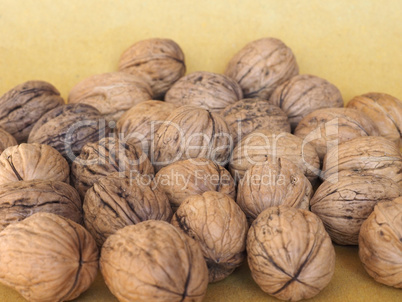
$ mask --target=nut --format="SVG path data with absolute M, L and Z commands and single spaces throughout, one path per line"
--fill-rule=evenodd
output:
M 17 141 L 16 140 L 12 135 L 5 130 L 1 128 L 0 129 L 0 155 L 6 148 L 17 145 Z

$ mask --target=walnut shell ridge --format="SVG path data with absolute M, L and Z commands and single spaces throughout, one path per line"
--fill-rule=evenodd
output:
M 0 154 L 7 148 L 18 144 L 15 138 L 9 133 L 5 130 L 0 127 Z

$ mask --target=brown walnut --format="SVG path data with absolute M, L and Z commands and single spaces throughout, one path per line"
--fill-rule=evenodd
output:
M 18 144 L 15 138 L 9 133 L 5 130 L 0 127 L 0 154 L 7 148 Z

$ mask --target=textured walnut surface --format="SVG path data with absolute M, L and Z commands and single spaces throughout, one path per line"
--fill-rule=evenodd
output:
M 46 213 L 38 213 L 18 223 L 9 226 L 0 233 L 0 282 L 18 291 L 26 300 L 36 302 L 58 302 L 76 299 L 79 295 L 88 289 L 96 277 L 98 268 L 98 250 L 92 237 L 83 227 L 58 215 Z
M 17 145 L 17 141 L 16 140 L 12 135 L 5 130 L 0 127 L 0 155 L 6 148 Z
M 267 208 L 254 222 L 248 231 L 247 244 L 248 262 L 253 278 L 263 291 L 282 300 L 297 301 L 313 297 L 329 284 L 334 273 L 335 265 L 335 251 L 320 219 L 311 212 L 284 206 Z
M 284 44 L 281 40 L 274 38 L 263 38 L 249 43 L 243 48 L 230 60 L 226 69 L 225 74 L 239 83 L 246 98 L 253 97 L 260 97 L 267 100 L 276 87 L 299 73 L 299 69 L 292 50 Z
M 205 295 L 208 283 L 208 271 L 198 243 L 193 240 L 167 222 L 149 220 L 132 226 L 128 226 L 118 231 L 107 239 L 102 249 L 100 263 L 100 267 L 105 281 L 110 290 L 120 302 L 139 301 L 197 302 L 202 301 Z

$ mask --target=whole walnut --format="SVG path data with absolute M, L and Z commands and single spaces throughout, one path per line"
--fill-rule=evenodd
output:
M 106 122 L 97 109 L 89 105 L 83 104 L 68 104 L 54 109 L 43 115 L 41 119 L 36 123 L 31 132 L 28 139 L 28 143 L 37 143 L 50 145 L 62 154 L 70 164 L 74 161 L 75 157 L 79 155 L 83 146 L 87 143 L 97 141 L 108 134 L 110 130 Z
M 10 225 L 0 233 L 0 282 L 18 291 L 26 300 L 34 302 L 57 302 L 74 300 L 90 287 L 97 275 L 98 267 L 98 250 L 95 242 L 89 233 L 80 225 L 70 220 L 54 214 L 46 213 L 37 213 L 18 223 Z
M 294 130 L 303 117 L 312 112 L 318 109 L 324 108 L 343 107 L 344 103 L 340 92 L 338 88 L 326 80 L 316 76 L 304 74 L 305 75 L 298 75 L 293 77 L 276 88 L 269 99 L 270 103 L 280 107 L 289 117 L 289 121 L 293 130 Z
M 242 90 L 238 83 L 232 79 L 224 75 L 203 71 L 199 71 L 187 75 L 178 80 L 168 91 L 165 97 L 165 101 L 179 106 L 190 105 L 203 108 L 218 113 L 227 106 L 236 102 L 243 98 Z
M 237 202 L 251 223 L 260 213 L 269 207 L 283 205 L 309 210 L 309 202 L 313 192 L 312 185 L 302 172 L 302 170 L 290 161 L 284 158 L 268 158 L 267 161 L 255 164 L 248 169 L 239 184 L 237 195 Z
M 256 164 L 264 162 L 269 158 L 274 160 L 278 158 L 284 158 L 290 161 L 300 168 L 303 173 L 310 181 L 314 183 L 319 174 L 320 162 L 317 154 L 313 146 L 299 138 L 289 133 L 275 133 L 265 129 L 255 131 L 246 136 L 241 140 L 233 151 L 229 166 L 229 170 L 236 181 L 240 180 L 251 166 Z
M 294 134 L 314 146 L 320 159 L 323 160 L 328 148 L 335 146 L 339 143 L 363 136 L 378 136 L 378 129 L 371 119 L 365 115 L 365 114 L 354 109 L 344 108 L 325 108 L 314 111 L 303 118 L 295 129 Z
M 195 159 L 191 159 L 179 161 L 171 164 L 161 169 L 155 176 L 155 184 L 166 193 L 172 207 L 175 210 L 182 204 L 184 200 L 193 195 L 201 194 L 207 191 L 217 191 L 228 195 L 233 199 L 235 199 L 236 191 L 234 180 L 228 171 L 223 167 L 210 160 L 203 158 L 197 158 Z
M 359 256 L 367 273 L 378 282 L 397 288 L 402 288 L 402 198 L 398 198 L 390 202 L 384 202 L 376 205 L 372 214 L 362 224 L 359 235 Z
M 190 197 L 183 202 L 173 216 L 172 224 L 183 231 L 199 243 L 209 271 L 209 282 L 216 282 L 222 280 L 232 273 L 243 261 L 245 257 L 246 243 L 246 236 L 248 228 L 247 220 L 245 215 L 235 201 L 227 195 L 219 192 L 210 191 L 199 195 L 195 195 Z
M 249 99 L 243 99 L 227 107 L 220 113 L 224 118 L 230 129 L 235 146 L 243 137 L 256 130 L 263 129 L 269 129 L 275 132 L 290 132 L 290 125 L 286 113 L 276 106 L 271 104 L 265 100 L 254 98 Z
M 5 130 L 0 127 L 0 154 L 7 148 L 18 144 L 15 138 L 9 133 Z
M 138 173 L 145 175 L 154 175 L 154 170 L 147 156 L 136 146 L 128 142 L 124 142 L 112 137 L 106 137 L 95 143 L 89 143 L 84 146 L 80 155 L 76 158 L 71 167 L 71 178 L 72 182 L 83 200 L 87 190 L 92 187 L 97 180 L 114 172 L 121 172 L 129 177 L 134 176 Z
M 401 141 L 402 123 L 402 102 L 396 98 L 388 94 L 382 93 L 368 93 L 360 96 L 357 96 L 348 102 L 347 107 L 349 108 L 356 109 L 364 113 L 373 120 L 377 127 L 380 135 L 388 139 L 393 141 L 399 145 Z
M 268 99 L 277 86 L 288 80 L 299 73 L 299 69 L 294 55 L 291 49 L 284 44 L 281 40 L 274 38 L 263 38 L 255 41 L 248 44 L 242 49 L 230 60 L 226 69 L 225 74 L 239 83 L 243 91 L 244 97 L 248 98 L 257 97 Z
M 157 171 L 163 167 L 179 160 L 194 158 L 208 158 L 221 165 L 225 165 L 228 161 L 232 147 L 232 144 L 229 129 L 223 117 L 218 114 L 211 112 L 201 108 L 190 106 L 182 106 L 172 112 L 163 124 L 162 123 L 155 135 L 155 139 L 153 143 L 152 161 Z
M 134 178 L 123 177 L 117 172 L 101 178 L 86 192 L 83 206 L 85 226 L 97 242 L 98 246 L 102 246 L 106 238 L 125 226 L 135 224 L 149 219 L 170 221 L 172 216 L 172 211 L 166 194 L 153 183 L 151 178 L 139 175 Z
M 56 214 L 63 216 L 81 224 L 82 222 L 82 208 L 81 201 L 77 192 L 74 188 L 64 182 L 52 181 L 31 180 L 29 181 L 22 181 L 5 184 L 0 186 L 0 231 L 10 224 L 20 221 L 38 212 L 44 212 Z
M 147 155 L 150 154 L 150 150 L 155 133 L 170 114 L 178 107 L 174 104 L 155 100 L 150 100 L 148 101 L 142 102 L 134 106 L 129 110 L 123 114 L 116 124 L 116 131 L 120 137 L 122 139 L 126 141 L 130 140 L 130 143 L 140 146 Z
M 152 91 L 148 84 L 140 78 L 130 74 L 122 72 L 110 72 L 89 77 L 77 84 L 70 92 L 68 98 L 68 103 L 82 103 L 90 105 L 94 107 L 108 120 L 113 120 L 117 121 L 121 116 L 125 112 L 138 103 L 152 99 Z
M 344 170 L 327 178 L 319 187 L 310 201 L 311 211 L 320 217 L 333 241 L 338 244 L 345 245 L 357 245 L 359 232 L 362 222 L 372 213 L 374 206 L 378 203 L 392 200 L 402 195 L 402 188 L 392 180 L 387 177 L 379 175 L 367 175 Z
M 247 238 L 247 246 L 248 262 L 253 278 L 263 291 L 281 300 L 297 301 L 314 297 L 330 283 L 335 269 L 335 251 L 330 238 L 326 232 L 320 219 L 310 211 L 283 206 L 268 208 L 259 215 L 250 228 Z
M 35 123 L 46 113 L 64 104 L 64 100 L 60 96 L 59 92 L 52 84 L 42 81 L 28 81 L 15 87 L 0 97 L 0 127 L 4 128 L 9 133 L 14 136 L 18 143 L 26 142 L 31 131 Z
M 7 148 L 0 156 L 0 185 L 12 182 L 27 180 L 47 180 L 60 181 L 69 183 L 70 171 L 68 163 L 59 152 L 49 145 L 37 144 L 36 143 L 28 144 L 21 144 Z
M 125 72 L 136 75 L 144 79 L 150 86 L 152 90 L 154 98 L 158 99 L 162 99 L 166 93 L 175 82 L 185 74 L 186 68 L 184 60 L 184 55 L 179 45 L 172 40 L 168 39 L 153 38 L 153 39 L 142 40 L 129 47 L 122 55 L 119 62 L 119 70 Z
M 161 221 L 150 220 L 134 225 L 128 226 L 118 231 L 107 239 L 102 248 L 100 263 L 100 268 L 106 284 L 112 293 L 120 302 L 141 301 L 198 302 L 202 301 L 206 293 L 208 282 L 208 271 L 199 246 L 195 241 L 167 222 Z

